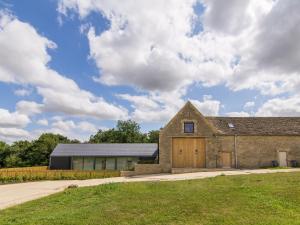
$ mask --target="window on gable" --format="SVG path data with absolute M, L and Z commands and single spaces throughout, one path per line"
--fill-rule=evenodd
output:
M 194 133 L 194 122 L 184 122 L 184 133 Z

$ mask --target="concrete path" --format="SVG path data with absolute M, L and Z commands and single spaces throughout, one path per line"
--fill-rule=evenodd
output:
M 129 182 L 152 181 L 171 181 L 182 180 L 201 179 L 210 177 L 214 177 L 222 174 L 229 175 L 261 174 L 266 173 L 289 172 L 300 172 L 300 168 L 298 169 L 279 169 L 278 170 L 272 169 L 244 170 L 221 171 L 207 172 L 202 172 L 179 174 L 165 174 L 147 175 L 131 177 L 120 177 L 100 179 L 80 180 L 72 180 L 50 181 L 41 181 L 35 182 L 14 184 L 0 185 L 0 210 L 5 208 L 36 199 L 56 193 L 62 191 L 70 185 L 73 184 L 80 186 L 78 187 L 92 186 L 110 183 Z

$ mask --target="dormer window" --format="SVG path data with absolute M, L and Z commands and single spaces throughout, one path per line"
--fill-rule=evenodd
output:
M 184 122 L 184 133 L 194 133 L 194 122 Z

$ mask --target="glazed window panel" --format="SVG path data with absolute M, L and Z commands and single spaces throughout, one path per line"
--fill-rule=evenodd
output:
M 95 170 L 104 170 L 105 168 L 105 158 L 96 158 L 95 161 Z
M 83 157 L 73 157 L 72 162 L 72 166 L 73 170 L 82 170 L 83 168 Z
M 116 167 L 115 162 L 116 161 L 115 158 L 107 158 L 106 161 L 106 169 L 109 170 L 115 170 Z
M 184 122 L 184 133 L 194 133 L 194 122 Z
M 84 164 L 83 169 L 86 170 L 94 170 L 94 158 L 92 157 L 84 157 Z
M 128 169 L 127 162 L 127 158 L 125 157 L 119 157 L 121 158 L 117 158 L 117 170 L 126 170 Z

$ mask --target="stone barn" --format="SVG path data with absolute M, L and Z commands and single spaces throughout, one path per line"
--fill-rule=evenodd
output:
M 160 132 L 159 145 L 159 164 L 150 165 L 138 165 L 135 174 L 165 172 L 189 172 L 210 169 L 223 168 L 227 169 L 234 168 L 259 168 L 275 166 L 296 166 L 300 161 L 300 117 L 206 117 L 201 114 L 191 102 L 187 102 L 184 107 L 180 110 Z

